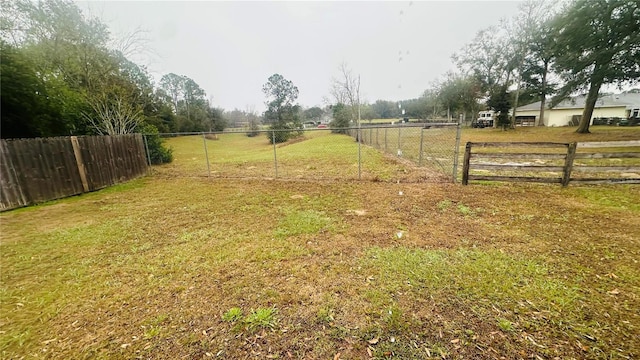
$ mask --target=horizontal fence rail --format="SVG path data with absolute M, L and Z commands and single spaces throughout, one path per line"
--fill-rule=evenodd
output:
M 577 143 L 577 152 L 574 156 L 573 163 L 573 175 L 570 182 L 588 184 L 619 183 L 627 183 L 640 184 L 640 140 L 632 141 L 587 142 L 581 142 Z
M 145 155 L 143 137 L 139 134 L 112 136 L 90 136 L 0 140 L 0 211 L 21 207 L 96 190 L 128 180 L 145 174 L 147 170 L 147 161 Z
M 465 148 L 462 184 L 466 185 L 473 180 L 496 181 L 558 183 L 565 187 L 570 183 L 640 183 L 640 141 L 628 141 L 556 143 L 544 142 L 486 142 L 480 143 L 468 142 Z M 589 173 L 593 177 L 584 177 Z

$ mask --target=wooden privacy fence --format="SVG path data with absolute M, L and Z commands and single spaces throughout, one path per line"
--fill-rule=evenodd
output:
M 462 184 L 467 185 L 470 180 L 559 183 L 566 187 L 569 183 L 627 183 L 640 184 L 640 140 L 627 141 L 555 143 L 545 142 L 485 142 L 479 143 L 467 142 L 464 156 Z
M 113 136 L 90 136 L 0 140 L 0 178 L 1 192 L 0 211 L 6 210 L 92 191 L 135 178 L 146 173 L 147 163 L 142 135 L 136 134 Z

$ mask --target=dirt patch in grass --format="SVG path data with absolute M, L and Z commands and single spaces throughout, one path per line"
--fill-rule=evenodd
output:
M 284 142 L 276 144 L 276 147 L 281 148 L 290 145 L 302 142 L 308 140 L 308 138 L 304 136 L 296 136 Z
M 89 194 L 55 203 L 1 214 L 0 350 L 4 357 L 91 358 L 332 358 L 349 359 L 374 358 L 420 359 L 427 358 L 575 358 L 638 357 L 640 329 L 640 208 L 640 189 L 629 186 L 571 187 L 519 184 L 462 187 L 454 184 L 421 184 L 374 182 L 321 182 L 171 178 L 146 178 L 129 187 Z

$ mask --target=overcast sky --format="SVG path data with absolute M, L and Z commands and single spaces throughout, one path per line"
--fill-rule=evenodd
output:
M 115 36 L 141 28 L 145 30 L 150 50 L 131 59 L 148 67 L 156 83 L 163 74 L 171 72 L 193 78 L 213 99 L 213 105 L 230 110 L 237 108 L 244 110 L 252 106 L 258 111 L 264 110 L 264 96 L 260 89 L 271 74 L 279 73 L 299 87 L 299 103 L 305 106 L 323 105 L 323 97 L 328 96 L 331 80 L 339 75 L 338 68 L 343 61 L 357 74 L 361 75 L 361 88 L 364 99 L 372 102 L 378 99 L 398 100 L 418 97 L 432 82 L 454 67 L 450 55 L 472 40 L 478 30 L 499 23 L 500 18 L 515 16 L 519 3 L 514 1 L 340 2 L 236 2 L 92 1 L 77 3 L 87 14 L 101 18 Z

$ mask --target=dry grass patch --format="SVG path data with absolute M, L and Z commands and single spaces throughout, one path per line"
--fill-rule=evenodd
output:
M 205 358 L 333 358 L 340 352 L 340 359 L 445 357 L 572 358 L 638 357 L 640 352 L 636 339 L 640 334 L 640 273 L 637 262 L 640 257 L 640 189 L 630 186 L 576 187 L 565 189 L 553 186 L 518 184 L 464 187 L 448 184 L 332 183 L 176 178 L 147 178 L 106 190 L 52 203 L 1 214 L 0 350 L 5 358 L 35 357 L 60 358 Z

